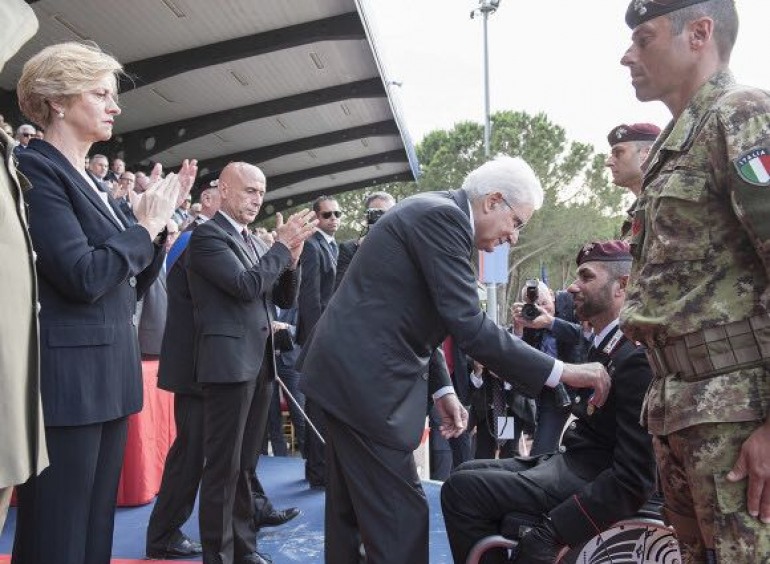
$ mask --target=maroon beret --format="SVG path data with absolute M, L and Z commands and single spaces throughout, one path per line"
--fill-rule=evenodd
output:
M 626 261 L 631 261 L 632 257 L 630 253 L 630 248 L 627 242 L 619 240 L 613 240 L 609 241 L 597 241 L 589 243 L 583 246 L 578 253 L 576 259 L 576 264 L 579 266 L 586 262 L 595 261 L 607 262 Z
M 629 5 L 626 12 L 625 19 L 626 23 L 632 30 L 641 24 L 662 15 L 699 3 L 705 2 L 707 0 L 632 0 Z
M 629 125 L 623 124 L 617 126 L 610 131 L 607 137 L 610 147 L 618 143 L 630 141 L 654 141 L 660 133 L 660 128 L 651 123 L 637 123 Z

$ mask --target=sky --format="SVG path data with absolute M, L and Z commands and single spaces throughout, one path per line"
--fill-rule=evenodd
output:
M 628 72 L 618 61 L 630 43 L 630 31 L 624 21 L 627 0 L 501 0 L 498 11 L 488 19 L 490 91 L 490 111 L 523 110 L 532 114 L 543 112 L 555 123 L 565 128 L 568 140 L 592 143 L 598 152 L 608 152 L 606 134 L 619 123 L 651 122 L 663 127 L 671 117 L 666 107 L 658 102 L 641 103 L 635 98 Z M 389 86 L 403 113 L 406 127 L 416 143 L 433 129 L 448 129 L 461 120 L 483 121 L 484 107 L 482 18 L 470 19 L 470 12 L 480 4 L 477 0 L 368 0 L 365 6 L 375 33 L 376 46 L 388 79 L 402 84 Z M 770 89 L 770 66 L 764 58 L 770 43 L 766 22 L 770 21 L 770 0 L 736 0 L 742 25 L 730 65 L 739 82 Z

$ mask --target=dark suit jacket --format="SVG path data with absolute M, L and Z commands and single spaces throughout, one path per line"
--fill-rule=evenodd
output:
M 449 378 L 428 378 L 428 362 L 432 352 L 451 333 L 460 349 L 533 395 L 538 393 L 553 367 L 554 360 L 514 338 L 498 326 L 480 309 L 475 276 L 470 260 L 474 245 L 467 197 L 463 191 L 420 194 L 404 200 L 386 214 L 373 226 L 350 266 L 343 282 L 331 300 L 301 356 L 305 393 L 331 415 L 381 444 L 400 450 L 413 450 L 419 443 L 424 427 L 428 393 L 450 383 Z
M 187 270 L 188 254 L 186 249 L 181 252 L 168 271 L 166 283 L 167 295 L 167 315 L 162 341 L 158 372 L 158 387 L 171 392 L 185 394 L 200 394 L 200 386 L 195 382 L 194 371 L 194 348 L 195 340 L 193 304 L 188 283 Z
M 137 300 L 156 278 L 165 255 L 161 248 L 154 246 L 147 231 L 142 226 L 134 225 L 122 230 L 94 190 L 57 149 L 43 140 L 32 140 L 27 150 L 19 154 L 19 168 L 34 185 L 27 198 L 30 211 L 30 233 L 38 258 L 38 272 L 41 308 L 41 386 L 46 426 L 81 425 L 111 420 L 139 411 L 142 405 L 142 386 L 140 356 L 136 330 L 138 320 L 135 314 Z M 117 216 L 126 223 L 122 213 L 110 196 L 110 203 Z
M 300 261 L 302 265 L 302 281 L 298 299 L 298 312 L 297 341 L 300 345 L 304 344 L 327 306 L 335 289 L 335 261 L 332 256 L 330 247 L 321 232 L 317 232 L 305 243 Z
M 594 524 L 603 530 L 616 521 L 633 515 L 652 494 L 655 478 L 655 464 L 650 435 L 639 423 L 642 403 L 652 375 L 643 349 L 623 337 L 608 355 L 598 352 L 589 356 L 589 361 L 598 361 L 607 366 L 612 380 L 610 393 L 605 405 L 589 416 L 586 407 L 591 390 L 580 390 L 576 393 L 581 400 L 573 403 L 572 412 L 578 419 L 569 425 L 562 440 L 565 451 L 562 458 L 569 470 L 590 482 L 585 488 L 552 510 L 549 515 L 562 536 L 571 546 L 584 541 L 596 534 Z M 561 320 L 554 322 L 554 332 L 565 338 L 570 334 L 579 339 L 574 327 Z M 619 329 L 615 328 L 598 347 L 599 352 L 609 343 Z
M 147 290 L 143 297 L 142 301 L 138 333 L 141 354 L 160 356 L 162 340 L 167 316 L 167 280 L 166 273 L 163 268 L 155 281 Z
M 167 301 L 167 313 L 161 348 L 158 372 L 158 387 L 174 393 L 197 395 L 201 393 L 200 387 L 195 380 L 194 369 L 194 350 L 195 338 L 193 304 L 187 277 L 188 257 L 187 249 L 192 230 L 205 221 L 198 216 L 178 237 L 169 253 L 166 281 Z
M 195 376 L 198 383 L 229 383 L 244 382 L 257 379 L 266 353 L 271 375 L 275 374 L 274 351 L 271 324 L 273 316 L 273 300 L 281 307 L 290 308 L 294 303 L 300 280 L 299 270 L 290 270 L 291 256 L 287 246 L 276 242 L 257 262 L 251 258 L 242 237 L 220 212 L 215 217 L 194 229 L 188 248 L 189 257 L 188 280 L 194 306 L 195 326 Z M 255 246 L 259 244 L 253 236 Z M 266 352 L 268 342 L 271 348 Z
M 360 238 L 341 242 L 339 245 L 339 252 L 336 266 L 335 281 L 335 290 L 338 288 L 342 281 L 348 268 L 360 245 Z
M 296 362 L 301 350 L 300 346 L 296 343 L 297 319 L 298 321 L 297 307 L 287 309 L 281 309 L 275 319 L 288 325 L 288 329 L 282 329 L 276 332 L 274 336 L 279 351 L 277 362 L 287 368 L 294 368 Z

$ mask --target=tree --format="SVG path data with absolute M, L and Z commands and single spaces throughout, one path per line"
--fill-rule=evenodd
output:
M 510 270 L 508 289 L 498 302 L 508 305 L 526 279 L 539 277 L 542 265 L 551 275 L 551 287 L 561 288 L 570 282 L 578 249 L 589 240 L 618 237 L 624 207 L 625 191 L 609 183 L 604 166 L 605 155 L 596 154 L 592 145 L 567 140 L 565 129 L 551 122 L 544 113 L 533 115 L 519 111 L 501 111 L 491 115 L 492 133 L 490 145 L 492 155 L 503 154 L 521 157 L 530 164 L 541 182 L 544 190 L 544 204 L 521 233 L 519 243 L 511 249 L 509 260 Z M 363 203 L 366 196 L 374 190 L 388 191 L 398 199 L 420 192 L 459 188 L 467 174 L 485 162 L 482 124 L 467 121 L 456 124 L 451 130 L 435 130 L 426 135 L 415 148 L 422 174 L 416 183 L 397 183 L 336 195 L 341 207 L 346 212 L 346 221 L 338 236 L 342 239 L 356 237 L 363 227 Z

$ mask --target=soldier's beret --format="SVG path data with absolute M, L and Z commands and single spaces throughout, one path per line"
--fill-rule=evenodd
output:
M 650 123 L 637 123 L 629 125 L 623 124 L 617 126 L 610 131 L 607 137 L 610 147 L 618 143 L 630 141 L 654 141 L 660 133 L 660 128 Z
M 641 24 L 657 17 L 689 6 L 707 1 L 708 0 L 632 0 L 629 5 L 626 11 L 625 20 L 627 24 L 632 30 Z
M 627 242 L 619 240 L 612 240 L 610 241 L 597 241 L 589 243 L 583 246 L 578 253 L 576 259 L 576 264 L 579 266 L 586 262 L 596 261 L 605 262 L 632 261 L 632 257 L 630 253 L 630 248 Z
M 204 181 L 200 182 L 193 186 L 190 194 L 194 200 L 198 201 L 204 191 L 210 188 L 214 188 L 218 187 L 218 180 L 216 178 L 210 181 Z

